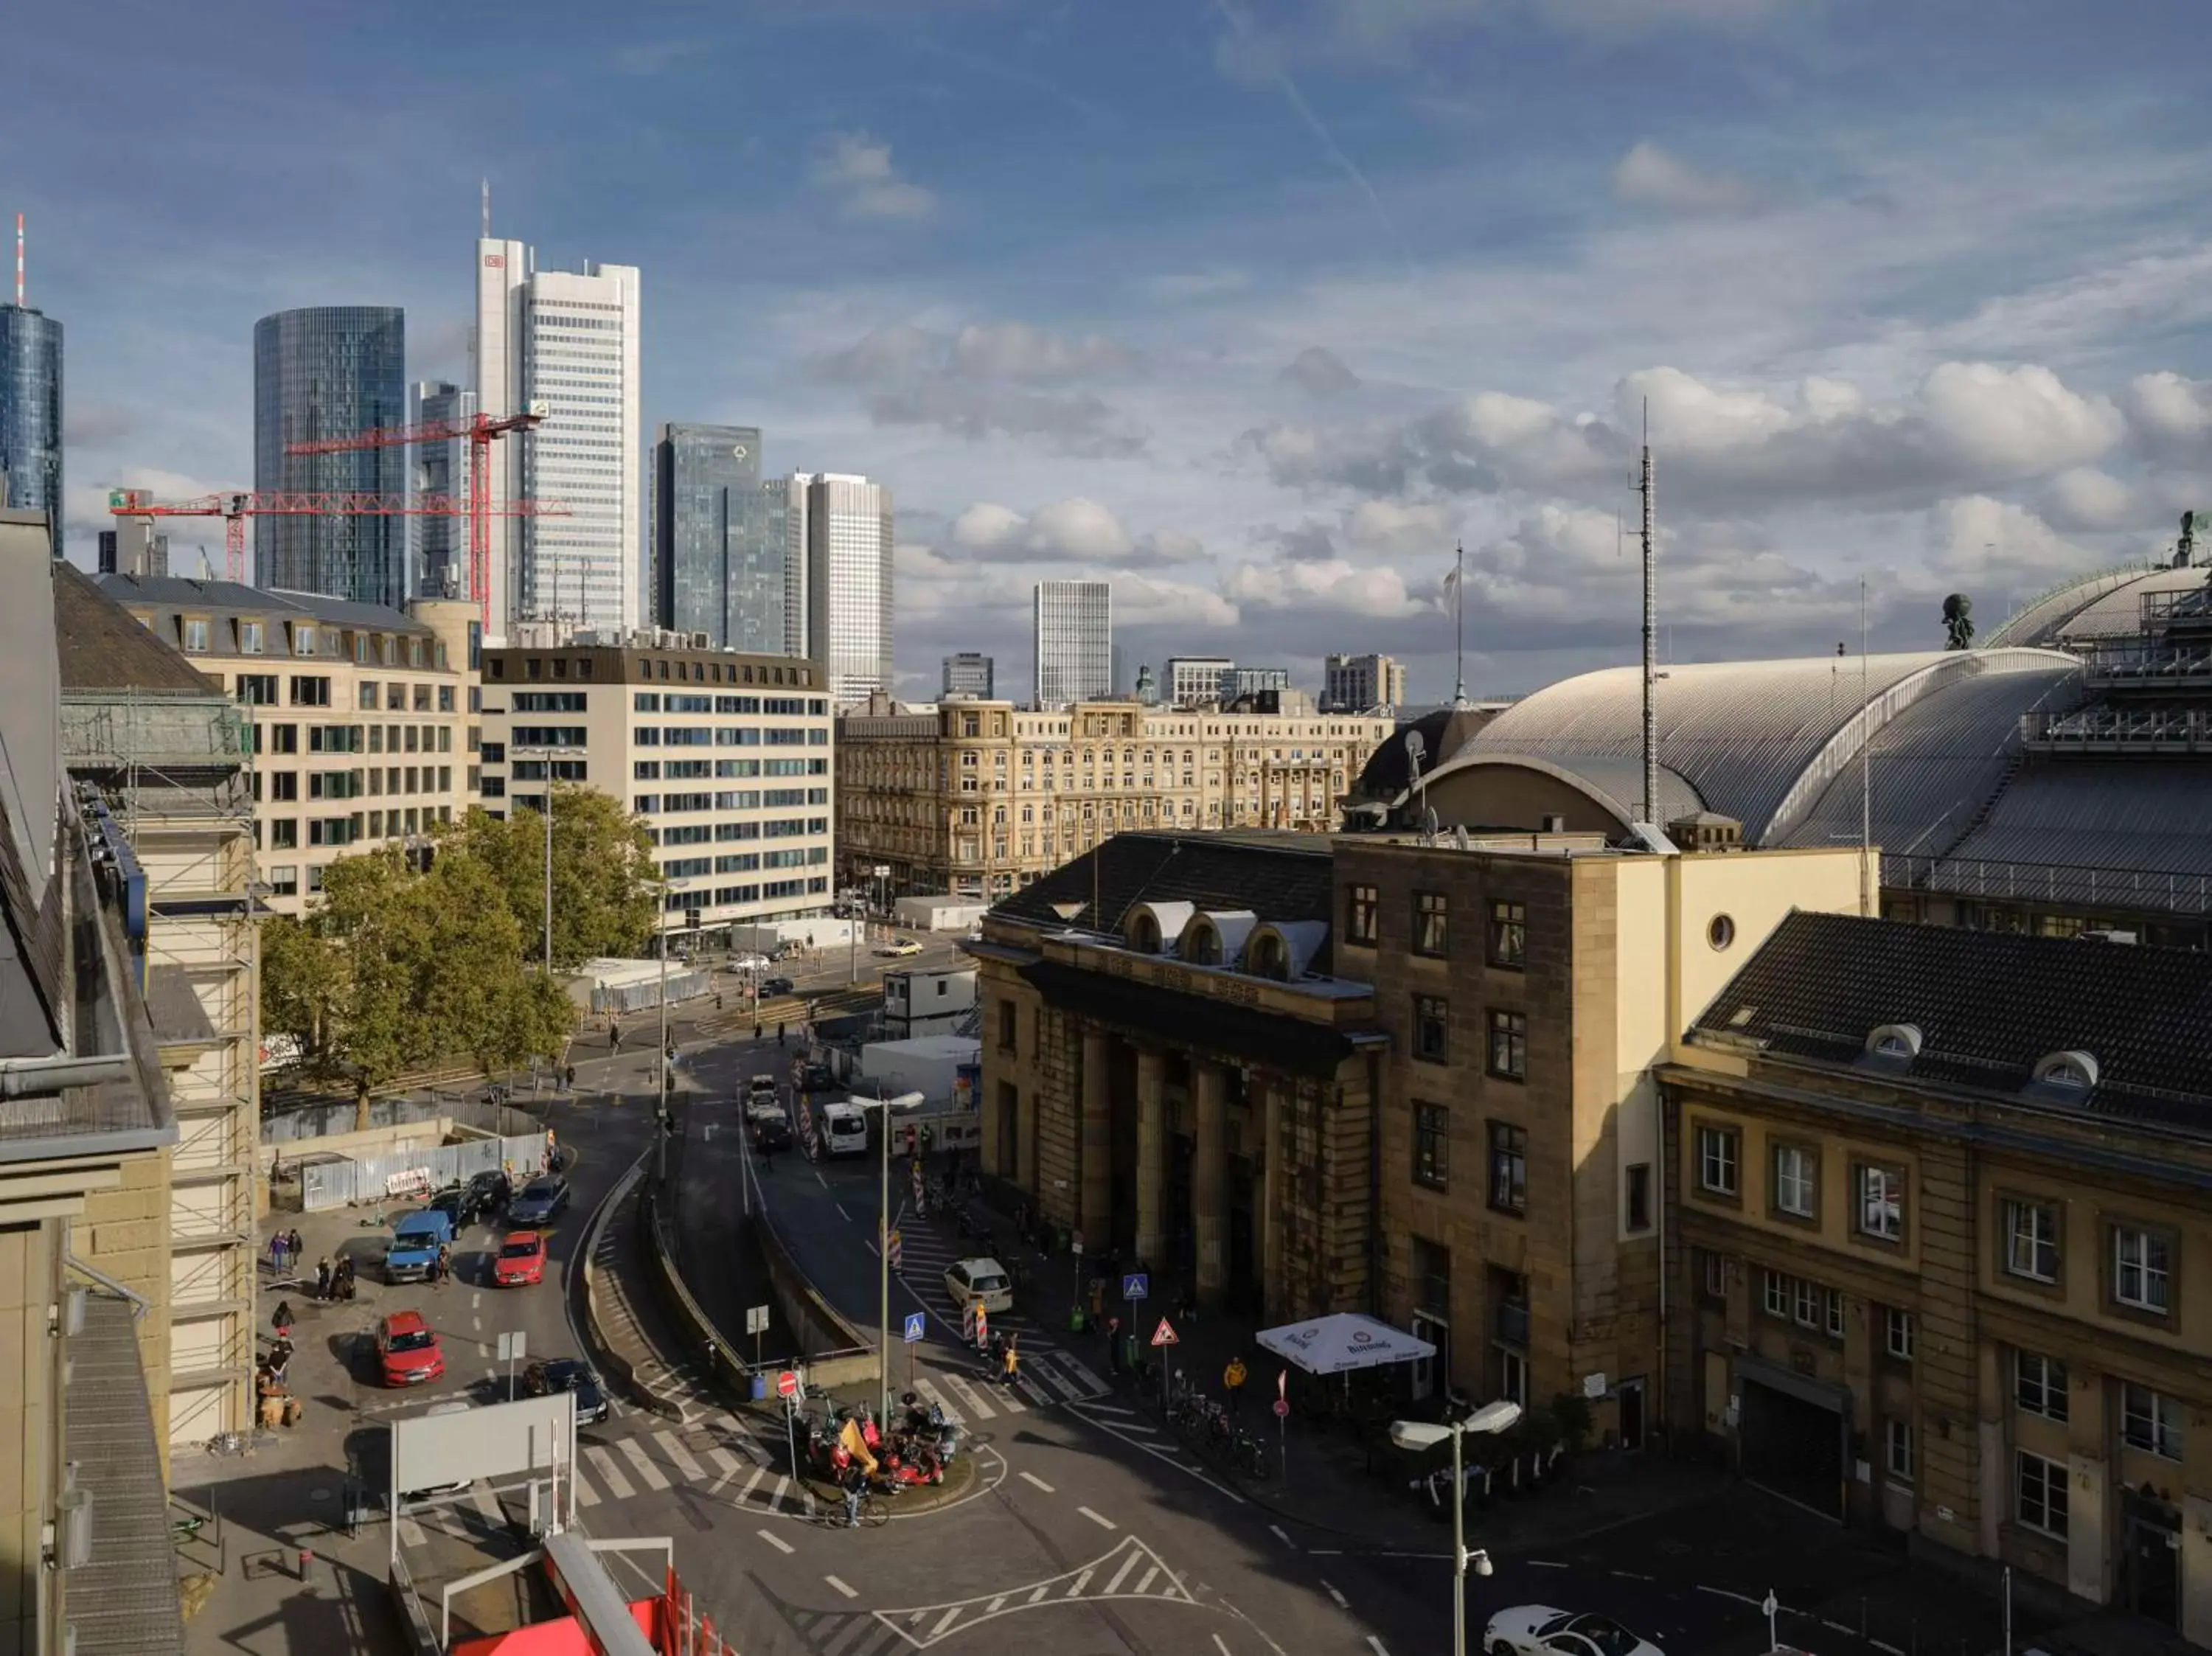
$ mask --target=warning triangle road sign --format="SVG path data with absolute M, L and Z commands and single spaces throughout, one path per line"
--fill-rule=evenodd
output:
M 1179 1338 L 1168 1320 L 1163 1317 L 1151 1338 L 1151 1345 L 1156 1348 L 1174 1345 L 1179 1344 Z

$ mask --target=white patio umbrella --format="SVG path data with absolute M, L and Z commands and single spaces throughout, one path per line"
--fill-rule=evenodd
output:
M 1330 1375 L 1434 1356 L 1437 1346 L 1408 1332 L 1360 1313 L 1340 1313 L 1307 1321 L 1288 1324 L 1259 1332 L 1257 1341 L 1264 1348 L 1310 1374 Z

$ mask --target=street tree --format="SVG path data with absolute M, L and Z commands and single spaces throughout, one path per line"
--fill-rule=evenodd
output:
M 585 786 L 555 784 L 552 807 L 552 955 L 556 970 L 570 970 L 591 958 L 637 956 L 646 951 L 654 934 L 659 911 L 659 877 L 650 828 L 618 800 Z M 475 809 L 441 834 L 440 857 L 458 849 L 490 870 L 509 910 L 523 929 L 527 952 L 542 959 L 544 944 L 546 839 L 544 820 L 536 810 L 521 810 L 502 820 Z

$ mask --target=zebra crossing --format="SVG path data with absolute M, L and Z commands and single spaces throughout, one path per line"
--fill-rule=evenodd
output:
M 579 1445 L 579 1461 L 566 1474 L 580 1511 L 681 1489 L 757 1515 L 805 1516 L 812 1512 L 811 1501 L 802 1485 L 774 1467 L 776 1459 L 744 1421 L 720 1412 L 688 1425 L 661 1425 L 645 1416 L 633 1417 L 629 1432 L 611 1437 L 597 1432 Z M 414 1504 L 399 1520 L 400 1539 L 410 1547 L 422 1545 L 432 1532 L 472 1540 L 502 1529 L 507 1522 L 500 1490 L 481 1482 L 451 1496 Z
M 1109 1394 L 1111 1389 L 1097 1374 L 1072 1353 L 1056 1349 L 1023 1353 L 1019 1376 L 1012 1386 L 944 1369 L 916 1377 L 914 1388 L 922 1398 L 939 1407 L 954 1423 L 969 1427 L 1003 1415 L 1014 1416 L 1060 1404 L 1085 1403 Z
M 817 1656 L 889 1656 L 891 1652 L 925 1649 L 1000 1618 L 1030 1611 L 1135 1599 L 1204 1610 L 1183 1580 L 1148 1544 L 1129 1536 L 1095 1559 L 1046 1579 L 953 1601 L 874 1611 L 783 1609 L 785 1617 Z

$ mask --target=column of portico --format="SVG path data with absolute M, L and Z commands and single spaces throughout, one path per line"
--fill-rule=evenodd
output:
M 1079 1144 L 1079 1201 L 1075 1204 L 1086 1248 L 1103 1251 L 1111 1240 L 1112 1186 L 1109 1069 L 1110 1038 L 1103 1029 L 1086 1028 L 1083 1034 Z
M 1166 1138 L 1163 1054 L 1156 1049 L 1139 1048 L 1135 1064 L 1138 1106 L 1135 1258 L 1151 1267 L 1164 1259 L 1162 1228 L 1166 1184 Z
M 1225 1077 L 1220 1065 L 1197 1059 L 1194 1064 L 1195 1139 L 1193 1168 L 1193 1207 L 1197 1253 L 1196 1291 L 1200 1306 L 1210 1308 L 1219 1306 L 1225 1282 L 1226 1147 L 1225 1143 Z
M 1271 1077 L 1262 1086 L 1261 1097 L 1264 1166 L 1258 1228 L 1260 1232 L 1262 1307 L 1269 1321 L 1277 1315 L 1281 1297 L 1283 1204 L 1289 1187 L 1285 1167 L 1284 1090 L 1287 1083 Z

